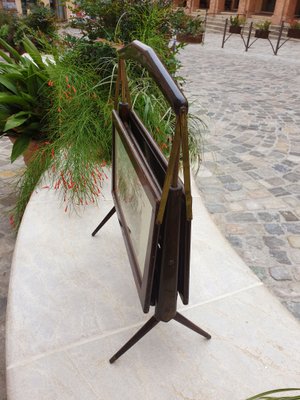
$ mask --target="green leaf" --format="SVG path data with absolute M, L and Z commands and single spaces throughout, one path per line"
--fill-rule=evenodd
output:
M 25 82 L 25 78 L 24 77 L 21 73 L 17 72 L 7 72 L 9 73 L 5 73 L 5 77 L 8 79 L 10 79 L 14 81 L 23 82 Z
M 40 69 L 44 70 L 46 67 L 38 50 L 34 44 L 26 37 L 25 38 L 23 41 L 23 44 L 26 51 L 31 57 L 35 63 L 37 65 L 41 68 Z
M 251 400 L 267 399 L 273 399 L 270 397 L 265 397 L 265 396 L 276 393 L 280 393 L 290 391 L 300 391 L 300 388 L 286 388 L 282 389 L 278 389 L 265 392 L 259 394 L 245 400 Z M 276 399 L 280 400 L 280 397 Z M 297 395 L 296 399 L 298 397 Z M 300 397 L 299 398 L 300 400 Z
M 22 112 L 21 110 L 21 112 L 11 115 L 7 120 L 5 126 L 3 130 L 3 132 L 7 132 L 7 131 L 17 127 L 21 125 L 26 121 L 27 121 L 30 115 L 29 112 Z
M 6 93 L 1 92 L 3 93 L 0 93 L 0 104 L 7 104 L 19 106 L 26 108 L 26 109 L 30 107 L 30 106 L 26 100 L 23 97 L 15 95 L 11 95 Z
M 27 148 L 30 142 L 30 137 L 28 136 L 22 135 L 18 137 L 13 146 L 11 156 L 11 163 L 13 163 Z
M 31 64 L 28 69 L 28 75 L 26 81 L 29 94 L 36 97 L 38 94 L 38 89 L 39 87 L 38 82 L 38 78 L 34 71 L 33 64 Z
M 0 57 L 2 57 L 7 63 L 12 64 L 15 62 L 10 58 L 12 57 L 9 57 L 6 53 L 1 50 L 0 51 Z
M 16 87 L 12 81 L 6 76 L 4 75 L 0 75 L 0 84 L 1 84 L 9 90 L 15 94 L 18 94 L 18 91 Z
M 11 54 L 12 57 L 17 61 L 22 61 L 22 58 L 18 52 L 6 42 L 1 38 L 0 39 L 0 45 Z

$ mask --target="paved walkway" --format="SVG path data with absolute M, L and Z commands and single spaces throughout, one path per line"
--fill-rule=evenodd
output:
M 186 95 L 193 101 L 192 110 L 206 122 L 208 129 L 205 135 L 203 150 L 203 164 L 197 176 L 197 184 L 202 194 L 206 206 L 219 228 L 246 263 L 276 294 L 294 315 L 300 319 L 300 136 L 300 42 L 288 42 L 280 50 L 278 56 L 274 56 L 267 41 L 260 40 L 246 53 L 240 38 L 233 35 L 221 50 L 222 36 L 214 34 L 207 34 L 205 46 L 197 45 L 189 45 L 182 53 L 182 75 L 187 78 Z
M 15 203 L 15 182 L 22 169 L 23 165 L 22 161 L 17 161 L 11 165 L 9 158 L 11 147 L 11 142 L 7 138 L 1 139 L 0 148 L 0 400 L 6 400 L 5 381 L 5 318 L 7 297 L 10 269 L 15 240 L 15 234 L 10 226 L 9 219 L 10 211 Z

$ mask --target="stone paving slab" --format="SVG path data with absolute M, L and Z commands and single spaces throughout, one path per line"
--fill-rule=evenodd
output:
M 35 192 L 28 206 L 19 232 L 13 260 L 7 317 L 7 378 L 8 400 L 36 400 L 153 399 L 176 400 L 186 399 L 229 400 L 241 400 L 258 392 L 280 386 L 297 386 L 300 376 L 299 354 L 295 350 L 299 342 L 300 324 L 262 284 L 225 240 L 212 221 L 195 189 L 191 267 L 191 298 L 188 306 L 179 305 L 180 312 L 211 333 L 213 338 L 209 341 L 173 321 L 167 324 L 161 323 L 111 366 L 107 359 L 151 316 L 142 313 L 117 218 L 113 217 L 94 238 L 90 233 L 112 206 L 109 181 L 98 209 L 92 206 L 86 208 L 82 217 L 65 213 L 54 190 L 42 190 Z
M 246 54 L 240 37 L 233 35 L 222 50 L 221 46 L 222 36 L 217 34 L 206 34 L 205 45 L 188 45 L 182 52 L 181 57 L 182 65 L 181 74 L 188 79 L 185 88 L 189 100 L 193 102 L 191 109 L 196 115 L 201 117 L 207 125 L 207 131 L 203 138 L 203 163 L 197 175 L 196 181 L 208 210 L 224 235 L 252 270 L 278 295 L 281 300 L 296 317 L 300 319 L 300 142 L 299 136 L 300 128 L 300 41 L 288 42 L 280 49 L 278 56 L 274 56 L 267 41 L 259 40 Z

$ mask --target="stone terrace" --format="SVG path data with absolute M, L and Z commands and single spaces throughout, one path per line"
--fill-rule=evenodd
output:
M 187 80 L 186 93 L 192 104 L 192 111 L 206 122 L 208 128 L 203 141 L 203 163 L 197 175 L 197 183 L 206 206 L 219 228 L 239 254 L 253 271 L 273 290 L 296 317 L 300 318 L 300 167 L 300 90 L 300 41 L 290 41 L 281 48 L 277 56 L 273 55 L 270 45 L 266 40 L 258 40 L 249 51 L 245 52 L 241 38 L 233 34 L 222 49 L 222 34 L 206 34 L 205 45 L 188 45 L 181 54 L 182 68 L 181 73 Z

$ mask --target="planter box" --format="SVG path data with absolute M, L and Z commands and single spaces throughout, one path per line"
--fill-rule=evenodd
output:
M 240 26 L 231 26 L 230 25 L 229 30 L 230 33 L 239 34 L 241 33 L 242 27 Z
M 289 27 L 287 34 L 288 37 L 293 38 L 300 39 L 300 29 L 290 28 Z
M 196 44 L 202 43 L 203 39 L 203 35 L 202 33 L 197 35 L 196 36 L 187 34 L 177 34 L 176 38 L 178 42 L 182 42 Z
M 257 38 L 268 39 L 270 31 L 263 30 L 257 29 L 255 32 L 255 37 Z

